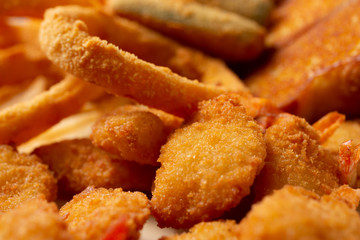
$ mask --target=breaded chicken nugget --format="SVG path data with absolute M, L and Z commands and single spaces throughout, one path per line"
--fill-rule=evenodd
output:
M 69 240 L 73 239 L 69 232 L 67 231 L 67 227 L 65 223 L 58 214 L 58 209 L 54 203 L 48 203 L 45 199 L 39 198 L 24 202 L 23 204 L 18 207 L 7 212 L 0 216 L 0 239 L 23 240 Z
M 260 128 L 252 118 L 245 114 L 245 110 L 236 97 L 231 95 L 219 97 L 209 101 L 202 102 L 199 107 L 200 111 L 199 116 L 195 117 L 197 121 L 175 131 L 169 138 L 168 142 L 162 147 L 159 159 L 161 166 L 157 171 L 151 202 L 153 213 L 161 227 L 169 226 L 177 228 L 186 228 L 202 221 L 208 221 L 220 216 L 225 211 L 237 205 L 243 197 L 249 194 L 251 186 L 256 175 L 261 169 L 266 153 L 265 143 Z
M 68 225 L 71 232 L 75 239 L 84 240 L 117 239 L 137 239 L 139 236 L 139 231 L 150 215 L 149 202 L 146 196 L 139 192 L 124 192 L 120 189 L 108 189 L 101 188 L 95 189 L 90 187 L 76 196 L 69 202 L 64 205 L 60 210 L 60 214 Z
M 120 187 L 126 190 L 136 190 L 150 192 L 152 183 L 155 177 L 156 167 L 140 165 L 136 163 L 122 160 L 94 146 L 89 139 L 75 139 L 73 140 L 68 140 L 40 147 L 33 152 L 40 157 L 49 167 L 55 173 L 55 177 L 58 181 L 59 191 L 67 193 L 79 193 L 89 186 L 111 188 L 116 188 Z
M 14 208 L 26 200 L 36 198 L 40 195 L 44 195 L 48 201 L 55 200 L 57 190 L 55 178 L 46 165 L 42 164 L 37 156 L 33 155 L 20 154 L 14 151 L 11 146 L 4 145 L 0 145 L 0 213 L 8 210 Z
M 125 112 L 116 112 L 102 117 L 94 125 L 91 137 L 95 145 L 113 154 L 115 154 L 126 160 L 146 164 L 157 165 L 156 161 L 159 155 L 161 146 L 166 142 L 167 136 L 164 125 L 163 124 L 159 117 L 147 111 L 141 111 Z
M 260 202 L 254 205 L 252 209 L 246 217 L 240 222 L 238 239 L 242 240 L 255 239 L 261 240 L 266 239 L 298 240 L 302 239 L 313 240 L 336 240 L 341 239 L 343 240 L 358 239 L 360 235 L 360 218 L 355 209 L 350 208 L 348 204 L 338 197 L 339 193 L 321 198 L 313 192 L 304 189 L 300 187 L 288 186 L 276 191 L 272 195 L 265 198 Z M 351 201 L 358 200 L 359 190 L 354 190 L 345 186 L 337 190 L 347 192 L 343 196 Z
M 161 240 L 215 240 L 219 239 L 234 240 L 238 240 L 236 232 L 238 228 L 236 222 L 232 220 L 228 220 L 226 221 L 203 222 L 196 225 L 190 229 L 188 233 L 185 233 L 173 236 L 161 238 Z
M 272 193 L 272 190 L 279 189 L 288 184 L 303 187 L 316 193 L 322 195 L 330 192 L 335 188 L 339 186 L 337 157 L 332 154 L 321 146 L 319 142 L 319 136 L 314 128 L 303 119 L 293 115 L 287 114 L 281 114 L 275 121 L 272 126 L 267 129 L 265 134 L 265 138 L 267 149 L 267 156 L 265 160 L 265 166 L 257 177 L 254 184 L 254 191 L 256 196 L 256 200 L 259 200 L 266 195 Z

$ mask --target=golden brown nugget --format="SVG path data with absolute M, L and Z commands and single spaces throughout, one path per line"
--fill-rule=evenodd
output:
M 173 236 L 165 237 L 161 238 L 161 240 L 214 240 L 221 239 L 234 240 L 238 240 L 236 232 L 238 228 L 236 222 L 232 220 L 228 220 L 224 221 L 202 222 L 197 224 L 189 230 L 189 232 L 184 233 Z
M 272 25 L 266 38 L 266 45 L 269 47 L 281 48 L 289 44 L 308 30 L 315 25 L 324 18 L 339 5 L 345 1 L 341 0 L 311 1 L 306 2 L 299 0 L 286 0 L 282 5 L 275 9 L 272 15 Z
M 179 127 L 182 121 L 176 117 L 159 110 L 147 108 L 144 106 L 123 106 L 99 118 L 93 127 L 90 137 L 94 145 L 98 146 L 106 151 L 116 155 L 125 160 L 129 161 L 133 161 L 141 164 L 158 165 L 157 160 L 159 156 L 161 146 L 165 143 L 169 134 Z M 159 116 L 163 116 L 162 120 Z
M 347 240 L 358 239 L 360 232 L 360 219 L 359 215 L 355 209 L 349 207 L 347 203 L 337 197 L 331 195 L 320 198 L 317 194 L 299 187 L 287 186 L 267 197 L 262 201 L 254 205 L 246 217 L 240 222 L 238 239 L 242 240 L 253 239 L 272 239 L 297 240 L 304 239 L 315 240 L 319 239 L 328 240 L 346 239 Z M 359 190 L 351 189 L 345 186 L 345 191 L 350 191 L 353 193 L 348 196 L 352 202 L 359 194 Z
M 23 202 L 30 199 L 36 198 L 41 195 L 50 201 L 55 200 L 57 191 L 56 181 L 53 175 L 45 164 L 42 164 L 40 160 L 37 156 L 33 155 L 19 154 L 12 147 L 5 145 L 0 145 L 0 213 L 5 212 L 19 205 Z
M 60 214 L 68 225 L 70 233 L 74 236 L 74 239 L 84 240 L 119 239 L 138 239 L 139 235 L 139 231 L 150 215 L 149 202 L 147 198 L 143 193 L 137 192 L 124 192 L 120 189 L 108 189 L 100 188 L 96 189 L 92 188 L 88 188 L 80 194 L 74 196 L 72 200 L 64 205 L 60 210 Z
M 152 206 L 152 212 L 161 227 L 169 226 L 177 228 L 186 228 L 202 221 L 208 221 L 220 216 L 227 210 L 237 205 L 243 197 L 249 194 L 251 185 L 262 167 L 266 152 L 264 139 L 259 125 L 249 116 L 245 114 L 245 109 L 236 97 L 220 96 L 212 100 L 202 102 L 199 107 L 200 111 L 196 121 L 182 128 L 177 129 L 169 138 L 168 142 L 161 148 L 161 153 L 158 160 L 162 166 L 157 170 L 151 202 Z
M 147 26 L 172 37 L 180 40 L 204 51 L 221 58 L 231 61 L 251 60 L 255 58 L 262 52 L 264 43 L 265 29 L 252 20 L 246 18 L 236 14 L 213 7 L 200 4 L 193 1 L 173 1 L 151 0 L 110 0 L 106 4 L 118 14 L 125 17 L 139 22 Z
M 77 7 L 57 7 L 47 11 L 40 32 L 40 41 L 43 48 L 48 57 L 57 65 L 64 70 L 69 72 L 89 82 L 92 82 L 105 88 L 112 94 L 126 96 L 132 98 L 140 103 L 163 110 L 170 113 L 180 116 L 186 116 L 195 110 L 199 101 L 217 96 L 227 90 L 223 88 L 201 84 L 196 81 L 191 81 L 186 78 L 175 74 L 167 68 L 157 66 L 139 59 L 134 55 L 121 50 L 115 46 L 97 37 L 90 36 L 87 25 L 72 15 L 70 10 Z M 92 26 L 102 28 L 103 24 Z
M 236 13 L 254 20 L 260 24 L 265 25 L 267 22 L 271 12 L 273 8 L 273 0 L 254 0 L 250 1 L 244 0 L 195 0 L 195 1 L 212 6 L 222 8 L 222 9 Z
M 27 102 L 22 102 L 4 109 L 0 113 L 0 143 L 6 144 L 11 143 L 20 144 L 39 134 L 64 118 L 80 110 L 84 103 L 102 94 L 103 90 L 70 75 L 68 75 L 64 80 L 51 87 L 50 89 L 44 92 Z
M 135 190 L 139 191 L 150 192 L 152 183 L 155 177 L 156 168 L 151 166 L 144 166 L 131 162 L 120 159 L 94 146 L 89 139 L 75 139 L 73 140 L 67 140 L 48 145 L 42 146 L 34 150 L 34 154 L 40 157 L 43 163 L 47 164 L 54 173 L 56 180 L 57 178 L 60 193 L 69 194 L 79 193 L 89 186 L 109 188 L 121 188 L 125 190 Z
M 0 239 L 25 240 L 72 240 L 73 238 L 67 230 L 67 227 L 65 223 L 58 214 L 58 210 L 55 203 L 49 203 L 45 200 L 41 198 L 30 200 L 25 202 L 18 207 L 5 213 L 0 216 Z
M 336 11 L 299 38 L 289 46 L 278 51 L 267 65 L 249 78 L 247 83 L 254 95 L 270 99 L 276 106 L 291 112 L 312 122 L 331 111 L 338 111 L 348 116 L 360 114 L 358 104 L 360 100 L 360 71 L 358 59 L 360 54 L 359 43 L 360 33 L 356 19 L 360 18 L 360 0 L 351 0 L 346 2 Z
M 310 126 L 304 119 L 288 114 L 281 114 L 275 121 L 266 131 L 265 138 L 267 149 L 267 156 L 265 160 L 265 165 L 255 180 L 254 187 L 254 193 L 257 201 L 266 195 L 272 193 L 274 189 L 279 189 L 288 184 L 303 187 L 320 195 L 329 193 L 340 184 L 338 177 L 339 164 L 336 156 L 322 147 L 319 142 L 320 138 L 315 129 Z

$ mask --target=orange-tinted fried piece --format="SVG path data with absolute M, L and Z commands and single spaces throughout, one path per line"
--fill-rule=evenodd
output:
M 67 227 L 65 223 L 58 214 L 58 210 L 55 203 L 49 203 L 45 200 L 41 198 L 25 201 L 22 205 L 5 213 L 0 216 L 0 239 L 23 240 L 72 240 L 73 238 L 67 230 Z
M 300 187 L 287 186 L 275 192 L 258 203 L 253 205 L 252 209 L 244 219 L 240 222 L 238 239 L 242 240 L 255 239 L 269 239 L 298 240 L 302 239 L 315 240 L 320 239 L 324 240 L 353 239 L 358 239 L 360 232 L 360 219 L 359 215 L 355 209 L 349 207 L 358 205 L 359 197 L 359 190 L 355 190 L 343 185 L 339 190 L 343 198 L 339 198 L 339 193 L 328 195 L 321 198 L 313 192 L 304 189 Z M 357 202 L 354 204 L 349 204 L 349 202 Z
M 165 237 L 161 238 L 161 240 L 215 240 L 219 239 L 234 240 L 238 240 L 236 231 L 238 227 L 235 221 L 231 220 L 225 221 L 202 222 L 196 225 L 189 230 L 189 232 L 173 236 Z
M 114 112 L 101 117 L 94 125 L 91 135 L 91 139 L 95 145 L 111 153 L 119 156 L 123 159 L 136 162 L 142 164 L 158 165 L 157 161 L 160 151 L 161 146 L 166 142 L 169 132 L 167 132 L 163 123 L 159 117 L 148 111 L 128 111 L 119 109 Z
M 49 145 L 43 146 L 35 149 L 34 153 L 40 157 L 49 167 L 54 173 L 59 185 L 59 192 L 72 193 L 79 193 L 89 186 L 111 188 L 116 188 L 120 187 L 125 190 L 134 190 L 150 192 L 152 183 L 155 177 L 156 168 L 149 166 L 144 166 L 131 162 L 122 160 L 94 146 L 89 139 L 78 139 L 76 140 L 67 140 Z
M 68 225 L 70 233 L 73 235 L 75 240 L 79 240 L 126 239 L 138 239 L 139 235 L 139 231 L 150 215 L 149 202 L 146 196 L 139 192 L 124 192 L 120 189 L 108 189 L 100 188 L 96 189 L 92 188 L 88 188 L 80 194 L 74 196 L 72 200 L 64 205 L 60 210 L 60 214 Z
M 332 136 L 334 133 L 345 120 L 345 115 L 341 114 L 337 112 L 331 112 L 326 115 L 313 124 L 312 127 L 316 130 L 320 137 L 319 141 L 321 144 L 325 142 L 328 138 Z
M 257 201 L 266 195 L 272 193 L 274 189 L 279 189 L 288 184 L 303 187 L 316 193 L 322 195 L 330 192 L 339 185 L 338 173 L 338 163 L 337 156 L 328 151 L 321 146 L 319 142 L 319 136 L 314 128 L 303 119 L 289 114 L 281 114 L 275 121 L 272 126 L 267 129 L 265 134 L 265 138 L 267 149 L 267 156 L 265 160 L 265 166 L 255 180 L 254 187 L 254 191 Z
M 0 213 L 16 207 L 26 200 L 36 198 L 41 195 L 45 196 L 47 200 L 51 201 L 56 199 L 56 191 L 57 193 L 56 181 L 53 175 L 45 164 L 42 164 L 40 160 L 37 156 L 33 155 L 20 154 L 14 151 L 12 147 L 4 145 L 0 145 Z
M 278 51 L 267 65 L 249 78 L 247 83 L 254 95 L 271 99 L 275 105 L 305 118 L 310 121 L 316 120 L 328 112 L 336 110 L 347 115 L 356 115 L 360 114 L 358 103 L 360 99 L 360 64 L 359 60 L 360 52 L 359 46 L 360 32 L 357 21 L 360 17 L 360 0 L 348 0 L 340 8 L 303 35 L 290 45 Z
M 243 197 L 249 194 L 251 186 L 256 175 L 261 169 L 266 154 L 264 140 L 260 128 L 252 118 L 245 114 L 245 108 L 240 104 L 240 100 L 233 95 L 223 95 L 211 100 L 202 102 L 199 107 L 200 113 L 194 117 L 198 120 L 182 128 L 177 129 L 169 138 L 168 142 L 162 147 L 159 159 L 161 166 L 157 171 L 151 202 L 153 213 L 161 227 L 170 226 L 177 228 L 189 227 L 201 221 L 208 221 L 217 217 L 238 204 Z
M 271 18 L 271 23 L 272 25 L 268 34 L 266 38 L 266 45 L 269 47 L 274 47 L 278 48 L 283 47 L 298 37 L 324 18 L 335 8 L 345 0 L 336 0 L 314 1 L 291 0 L 287 0 L 280 6 L 273 11 Z

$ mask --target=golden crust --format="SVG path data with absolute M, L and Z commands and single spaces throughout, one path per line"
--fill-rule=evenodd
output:
M 94 146 L 89 139 L 75 139 L 60 142 L 40 147 L 34 150 L 34 153 L 42 159 L 42 162 L 46 163 L 54 173 L 59 185 L 59 192 L 67 195 L 81 192 L 88 186 L 111 188 L 121 188 L 125 190 L 134 190 L 150 192 L 152 183 L 155 177 L 156 167 L 144 166 L 120 159 Z
M 36 198 L 41 195 L 50 201 L 55 200 L 57 191 L 56 181 L 53 175 L 45 164 L 42 164 L 40 160 L 37 156 L 33 155 L 20 154 L 14 151 L 11 146 L 0 145 L 0 212 L 4 212 L 17 206 L 29 199 Z
M 171 226 L 177 228 L 189 227 L 201 221 L 208 221 L 220 216 L 225 211 L 237 205 L 243 197 L 249 194 L 251 186 L 256 175 L 261 169 L 266 154 L 264 140 L 260 128 L 250 117 L 245 114 L 245 110 L 235 98 L 225 99 L 221 96 L 200 105 L 200 112 L 204 112 L 203 122 L 201 118 L 197 121 L 175 131 L 169 138 L 168 142 L 162 147 L 159 159 L 161 166 L 157 171 L 151 203 L 153 212 L 160 226 Z M 210 116 L 205 114 L 205 113 L 217 113 Z
M 75 239 L 87 240 L 96 240 L 105 239 L 106 235 L 112 233 L 112 228 L 116 226 L 119 222 L 123 223 L 124 231 L 126 231 L 126 239 L 137 239 L 139 235 L 139 231 L 150 215 L 149 202 L 146 196 L 139 192 L 124 192 L 120 189 L 108 189 L 100 188 L 96 189 L 92 188 L 88 188 L 80 194 L 74 196 L 73 200 L 65 204 L 60 210 L 60 214 L 68 225 L 70 233 L 71 232 Z

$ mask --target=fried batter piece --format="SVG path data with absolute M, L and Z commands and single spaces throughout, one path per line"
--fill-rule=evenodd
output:
M 360 53 L 359 45 L 360 33 L 357 20 L 360 16 L 360 0 L 350 0 L 345 2 L 335 11 L 325 19 L 309 30 L 290 45 L 278 51 L 264 68 L 249 77 L 247 83 L 254 95 L 270 99 L 276 106 L 302 117 L 312 122 L 331 111 L 339 111 L 347 116 L 360 115 L 358 104 L 360 100 L 360 64 L 358 60 Z
M 161 146 L 165 143 L 169 134 L 179 127 L 182 122 L 180 118 L 174 116 L 158 110 L 148 108 L 144 106 L 123 106 L 110 113 L 103 116 L 94 124 L 92 132 L 90 136 L 92 140 L 93 144 L 111 153 L 120 156 L 123 160 L 133 161 L 142 164 L 158 165 L 157 160 L 159 156 Z
M 189 232 L 173 236 L 165 237 L 161 238 L 161 240 L 215 240 L 219 239 L 234 240 L 238 240 L 236 232 L 238 228 L 236 222 L 232 220 L 227 220 L 225 221 L 203 222 L 197 224 L 189 230 Z
M 315 240 L 319 239 L 326 240 L 334 240 L 343 239 L 345 240 L 358 239 L 360 232 L 360 219 L 359 215 L 353 206 L 358 206 L 360 192 L 343 185 L 336 193 L 321 197 L 311 191 L 306 190 L 300 187 L 287 186 L 279 190 L 275 191 L 272 195 L 266 197 L 260 202 L 254 205 L 246 217 L 240 222 L 238 239 L 242 240 L 255 239 L 270 239 L 297 240 L 304 239 Z
M 280 48 L 285 46 L 305 32 L 325 17 L 339 5 L 345 1 L 343 0 L 310 1 L 294 0 L 288 0 L 273 11 L 271 18 L 271 27 L 265 41 L 267 46 L 270 47 Z
M 18 207 L 0 215 L 0 239 L 23 240 L 72 240 L 73 238 L 67 230 L 67 227 L 65 223 L 58 214 L 58 209 L 54 203 L 48 203 L 45 199 L 40 198 L 31 200 L 25 202 Z
M 255 177 L 262 167 L 266 152 L 265 142 L 260 127 L 250 116 L 246 115 L 244 107 L 240 103 L 240 99 L 233 95 L 222 95 L 212 100 L 202 102 L 199 106 L 199 111 L 195 121 L 182 128 L 177 129 L 169 138 L 168 142 L 161 148 L 161 153 L 158 160 L 162 166 L 157 170 L 151 202 L 152 206 L 152 212 L 161 227 L 170 226 L 176 228 L 186 228 L 202 221 L 208 221 L 218 217 L 226 211 L 238 204 L 242 198 L 248 194 Z
M 122 160 L 94 146 L 89 139 L 75 139 L 73 140 L 68 140 L 44 146 L 35 149 L 34 154 L 38 155 L 49 167 L 55 174 L 55 178 L 58 180 L 59 192 L 67 194 L 79 193 L 89 186 L 111 188 L 121 188 L 125 190 L 134 190 L 150 192 L 152 183 L 155 177 L 156 167 L 144 166 L 131 162 Z
M 319 142 L 320 138 L 315 129 L 303 119 L 293 115 L 287 114 L 281 114 L 275 121 L 272 126 L 267 129 L 265 135 L 267 154 L 265 161 L 265 165 L 259 175 L 255 180 L 254 187 L 254 192 L 256 201 L 271 193 L 276 189 L 279 189 L 288 184 L 303 187 L 320 195 L 326 194 L 330 193 L 333 189 L 339 186 L 339 165 L 337 157 L 322 147 Z
M 20 154 L 14 151 L 12 147 L 5 145 L 0 145 L 0 213 L 16 207 L 26 200 L 36 198 L 40 195 L 44 195 L 47 200 L 51 201 L 56 199 L 57 187 L 55 178 L 46 165 L 41 163 L 40 159 L 37 156 L 33 155 Z
M 110 0 L 107 3 L 111 9 L 121 16 L 137 21 L 149 27 L 202 50 L 210 54 L 229 61 L 249 60 L 255 58 L 262 52 L 264 43 L 265 29 L 254 21 L 237 14 L 217 8 L 201 4 L 194 1 L 185 1 L 181 0 L 175 1 L 151 0 Z
M 124 192 L 120 189 L 108 189 L 101 188 L 95 189 L 90 187 L 81 193 L 74 196 L 73 200 L 65 204 L 60 210 L 60 214 L 68 225 L 70 233 L 74 236 L 74 239 L 83 240 L 99 240 L 122 239 L 138 239 L 139 235 L 139 231 L 150 215 L 149 201 L 145 195 L 139 192 Z

